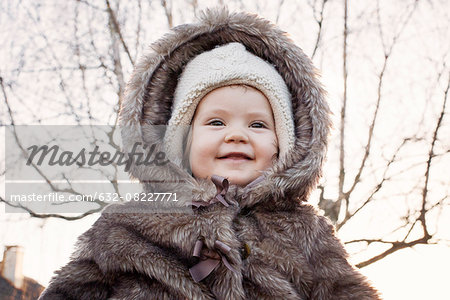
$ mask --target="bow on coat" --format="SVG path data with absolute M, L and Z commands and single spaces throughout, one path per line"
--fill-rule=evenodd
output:
M 228 269 L 234 272 L 237 272 L 230 264 L 226 258 L 225 255 L 230 252 L 231 248 L 222 242 L 217 240 L 215 241 L 214 246 L 214 250 L 203 247 L 204 245 L 203 241 L 198 240 L 194 246 L 194 250 L 193 257 L 199 257 L 201 261 L 189 269 L 189 271 L 195 282 L 199 282 L 209 275 L 210 273 L 214 271 L 221 261 Z
M 237 272 L 230 264 L 226 258 L 226 255 L 230 252 L 231 248 L 229 246 L 218 240 L 214 241 L 214 249 L 209 249 L 204 246 L 204 242 L 201 240 L 197 240 L 194 247 L 193 256 L 201 259 L 201 261 L 189 269 L 189 271 L 195 282 L 201 281 L 217 268 L 221 261 L 228 269 L 234 272 Z M 227 207 L 231 204 L 226 201 L 224 196 L 228 190 L 229 184 L 228 179 L 212 174 L 211 179 L 216 186 L 217 192 L 214 198 L 207 202 L 192 201 L 192 205 L 196 207 L 207 206 L 219 202 Z
M 197 208 L 203 206 L 208 206 L 217 202 L 218 202 L 222 203 L 225 207 L 229 207 L 230 203 L 228 203 L 224 196 L 227 192 L 228 191 L 229 183 L 227 179 L 223 177 L 216 175 L 212 175 L 211 177 L 211 181 L 213 182 L 216 187 L 217 192 L 214 198 L 207 202 L 197 201 L 193 201 L 191 204 Z

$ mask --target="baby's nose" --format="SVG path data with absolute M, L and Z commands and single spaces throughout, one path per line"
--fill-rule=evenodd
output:
M 230 129 L 230 131 L 226 134 L 225 138 L 225 142 L 230 143 L 247 143 L 249 140 L 247 135 L 243 130 L 237 129 Z

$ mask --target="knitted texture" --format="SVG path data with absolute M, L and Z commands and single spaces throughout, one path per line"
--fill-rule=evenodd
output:
M 187 64 L 178 82 L 174 96 L 174 105 L 165 138 L 166 151 L 170 160 L 180 166 L 183 155 L 183 138 L 184 130 L 177 130 L 181 125 L 181 129 L 191 123 L 196 109 L 201 99 L 214 89 L 225 86 L 237 84 L 243 84 L 254 87 L 265 95 L 269 101 L 274 115 L 276 133 L 279 147 L 279 156 L 283 157 L 295 147 L 295 136 L 291 100 L 291 96 L 283 79 L 272 65 L 247 51 L 241 43 L 230 43 L 198 55 Z

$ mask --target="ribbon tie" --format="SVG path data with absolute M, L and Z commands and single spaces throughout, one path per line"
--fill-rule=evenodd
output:
M 221 261 L 230 271 L 237 272 L 230 264 L 226 258 L 225 255 L 230 252 L 231 248 L 222 242 L 217 240 L 215 241 L 214 246 L 214 250 L 203 248 L 204 244 L 202 240 L 198 240 L 195 244 L 194 249 L 193 256 L 201 259 L 201 261 L 189 269 L 189 271 L 195 282 L 198 282 L 202 280 L 215 270 Z
M 230 203 L 228 203 L 224 196 L 225 196 L 227 192 L 229 187 L 229 183 L 227 179 L 223 177 L 216 175 L 212 175 L 211 177 L 211 181 L 213 182 L 216 187 L 217 192 L 214 198 L 207 202 L 199 201 L 192 201 L 192 205 L 196 207 L 197 208 L 203 206 L 208 206 L 217 202 L 221 202 L 224 206 L 229 207 Z

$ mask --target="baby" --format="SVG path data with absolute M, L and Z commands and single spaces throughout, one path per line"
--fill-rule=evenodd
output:
M 272 164 L 278 153 L 278 143 L 275 131 L 275 123 L 271 107 L 267 98 L 255 88 L 239 85 L 221 87 L 210 92 L 203 98 L 198 106 L 192 122 L 192 138 L 189 151 L 189 162 L 193 175 L 197 178 L 210 178 L 213 173 L 227 178 L 232 183 L 243 187 L 261 175 L 261 171 L 268 169 Z
M 154 137 L 147 125 L 167 125 L 163 142 L 157 146 L 168 154 L 169 164 L 162 166 L 133 165 L 130 170 L 133 176 L 140 179 L 146 192 L 164 192 L 173 189 L 183 190 L 184 194 L 177 205 L 192 208 L 192 212 L 146 213 L 114 213 L 110 210 L 105 211 L 93 227 L 80 238 L 77 251 L 70 262 L 57 273 L 40 299 L 338 299 L 379 299 L 378 293 L 357 270 L 348 263 L 346 252 L 334 233 L 334 228 L 326 218 L 318 215 L 314 208 L 304 203 L 320 177 L 330 124 L 328 107 L 310 60 L 283 33 L 265 20 L 245 13 L 231 14 L 224 10 L 206 11 L 200 23 L 180 26 L 151 46 L 150 52 L 138 63 L 128 85 L 121 109 L 123 148 L 128 153 L 136 143 L 150 143 Z M 188 135 L 178 128 L 190 126 Z

